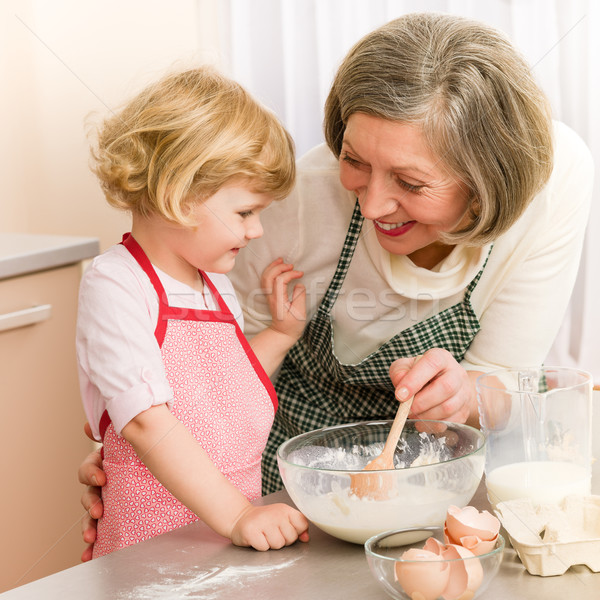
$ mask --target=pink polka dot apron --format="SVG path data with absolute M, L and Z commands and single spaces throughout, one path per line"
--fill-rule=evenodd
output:
M 277 404 L 274 388 L 226 304 L 206 274 L 199 272 L 219 306 L 217 311 L 188 309 L 169 306 L 163 286 L 146 255 L 130 234 L 125 234 L 123 243 L 143 269 L 153 284 L 159 298 L 159 313 L 155 333 L 162 354 L 166 375 L 175 396 L 170 410 L 190 431 L 222 473 L 251 501 L 261 495 L 261 457 L 269 434 Z M 94 558 L 199 520 L 197 516 L 175 498 L 149 471 L 126 440 L 116 433 L 107 412 L 102 415 L 100 426 L 103 443 L 103 466 L 108 480 L 102 491 L 104 514 L 98 524 L 98 534 L 94 549 Z

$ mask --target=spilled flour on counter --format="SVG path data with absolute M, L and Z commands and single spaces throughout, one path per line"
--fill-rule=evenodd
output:
M 176 572 L 162 565 L 155 565 L 156 582 L 136 586 L 131 589 L 122 591 L 116 596 L 116 600 L 158 600 L 194 598 L 201 598 L 205 600 L 216 600 L 223 597 L 224 592 L 230 594 L 243 591 L 248 592 L 248 587 L 262 580 L 272 577 L 274 573 L 287 569 L 301 557 L 297 557 L 286 561 L 272 565 L 263 566 L 233 565 L 218 565 L 202 567 L 190 567 L 180 572 Z

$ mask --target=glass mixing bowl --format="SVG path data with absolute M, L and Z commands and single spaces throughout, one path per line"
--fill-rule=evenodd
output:
M 442 526 L 449 505 L 465 506 L 474 495 L 483 474 L 485 453 L 485 438 L 482 432 L 470 426 L 439 421 L 407 420 L 394 455 L 395 469 L 366 472 L 384 477 L 386 482 L 386 493 L 379 497 L 356 495 L 354 475 L 360 474 L 365 465 L 381 453 L 393 421 L 363 422 L 324 428 L 299 435 L 283 443 L 277 450 L 278 466 L 287 492 L 298 508 L 313 523 L 328 534 L 360 545 L 372 536 L 385 531 L 410 527 Z

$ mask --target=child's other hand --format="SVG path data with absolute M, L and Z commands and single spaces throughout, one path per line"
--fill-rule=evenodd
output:
M 267 266 L 262 276 L 261 285 L 267 296 L 268 303 L 272 318 L 271 329 L 297 340 L 304 330 L 306 318 L 306 288 L 301 284 L 294 285 L 290 298 L 289 286 L 292 281 L 303 277 L 303 272 L 294 270 L 292 264 L 284 263 L 282 258 L 278 258 Z
M 251 506 L 245 510 L 237 520 L 232 530 L 231 539 L 234 544 L 240 546 L 251 546 L 257 550 L 264 551 L 271 549 L 278 549 L 292 544 L 298 540 L 305 542 L 309 540 L 308 527 L 308 522 L 304 515 L 297 510 L 283 503 L 262 506 Z

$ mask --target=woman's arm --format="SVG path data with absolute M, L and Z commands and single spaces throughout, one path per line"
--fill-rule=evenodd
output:
M 134 417 L 122 430 L 122 435 L 133 447 L 139 457 L 149 470 L 170 492 L 216 532 L 230 539 L 235 545 L 251 546 L 259 550 L 282 547 L 293 543 L 298 539 L 307 540 L 308 523 L 303 515 L 296 510 L 284 504 L 278 504 L 262 507 L 254 507 L 234 485 L 222 474 L 185 426 L 163 404 L 151 408 Z

